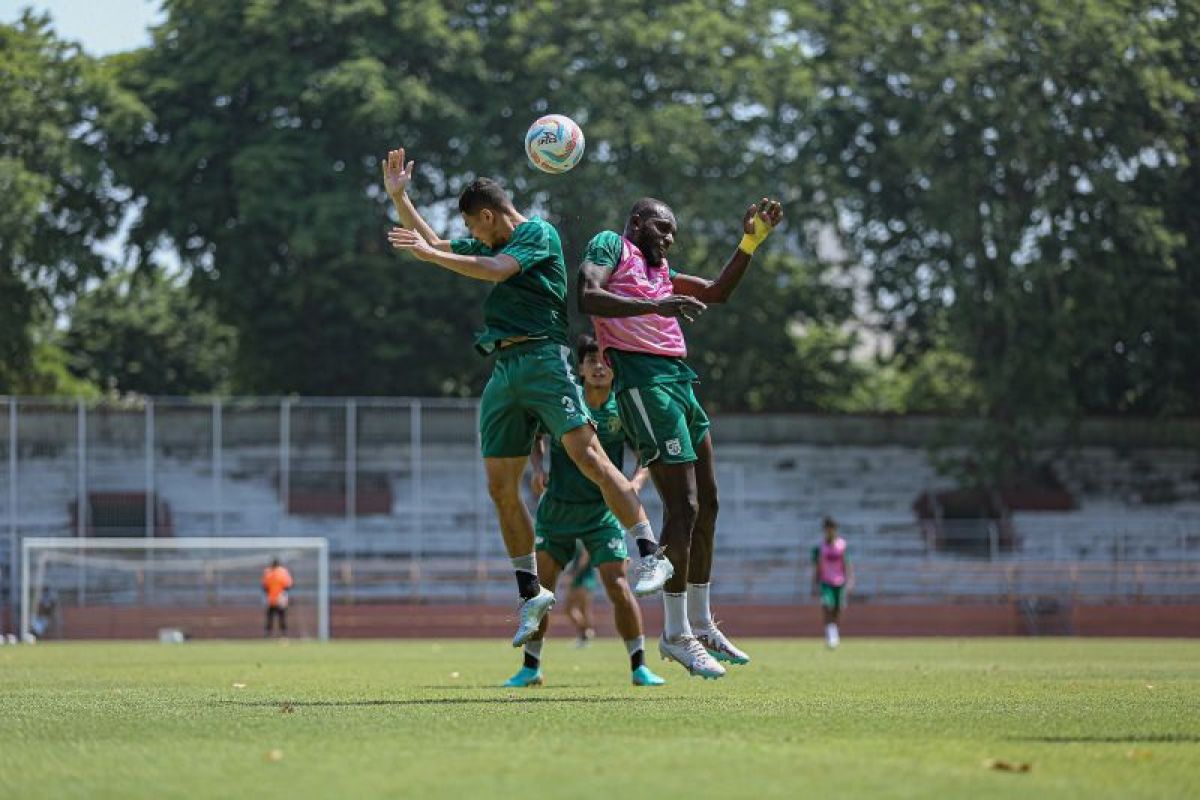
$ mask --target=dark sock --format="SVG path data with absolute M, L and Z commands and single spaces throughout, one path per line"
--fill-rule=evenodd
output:
M 540 585 L 536 574 L 522 570 L 515 570 L 515 574 L 518 586 L 519 593 L 522 598 L 526 600 L 537 596 L 540 590 Z
M 653 540 L 642 538 L 635 539 L 640 557 L 645 557 L 653 554 L 658 550 L 658 545 Z
M 527 651 L 524 654 L 523 666 L 530 669 L 537 670 L 540 665 L 540 659 L 534 656 Z
M 645 665 L 645 650 L 637 650 L 630 656 L 631 670 L 636 670 Z

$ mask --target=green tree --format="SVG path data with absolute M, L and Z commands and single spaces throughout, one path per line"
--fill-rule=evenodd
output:
M 1175 413 L 1200 411 L 1194 365 L 1200 361 L 1196 282 L 1194 203 L 1198 84 L 1195 67 L 1196 4 L 1023 0 L 978 6 L 941 0 L 917 3 L 886 0 L 869 4 L 821 3 L 802 21 L 818 75 L 819 91 L 797 95 L 794 103 L 808 113 L 802 123 L 822 168 L 822 187 L 843 221 L 851 248 L 872 271 L 875 300 L 897 342 L 901 364 L 919 363 L 923 353 L 941 341 L 965 355 L 981 393 L 980 412 L 994 423 L 987 442 L 1004 456 L 988 458 L 994 475 L 1023 468 L 1027 427 L 1048 416 L 1089 412 Z
M 116 154 L 118 169 L 146 203 L 132 238 L 144 256 L 165 239 L 178 248 L 196 292 L 213 301 L 220 317 L 240 332 L 233 384 L 238 391 L 325 394 L 400 394 L 465 391 L 482 367 L 468 346 L 484 288 L 428 270 L 385 251 L 388 207 L 379 189 L 379 160 L 390 143 L 407 141 L 435 164 L 452 165 L 455 151 L 445 132 L 464 128 L 464 110 L 439 86 L 471 79 L 480 40 L 471 30 L 452 30 L 448 14 L 436 3 L 367 2 L 294 4 L 267 0 L 179 0 L 171 3 L 150 48 L 115 59 L 124 81 L 153 111 L 153 123 Z
M 122 200 L 104 161 L 113 137 L 141 123 L 145 112 L 132 96 L 120 90 L 110 75 L 74 45 L 56 38 L 47 18 L 25 11 L 14 25 L 0 25 L 0 198 L 0 358 L 0 391 L 21 391 L 44 384 L 48 377 L 39 370 L 49 362 L 35 355 L 38 329 L 46 327 L 53 313 L 52 300 L 68 297 L 89 278 L 103 274 L 109 265 L 92 249 L 94 242 L 114 233 L 121 218 Z
M 69 364 L 72 374 L 112 392 L 180 396 L 226 392 L 236 347 L 234 329 L 219 322 L 211 309 L 206 307 L 182 282 L 156 271 L 147 273 L 123 273 L 112 276 L 101 285 L 82 294 L 71 311 L 69 328 L 64 336 L 64 347 L 70 355 Z
M 240 390 L 321 393 L 476 393 L 486 366 L 469 348 L 485 287 L 384 251 L 388 209 L 378 190 L 378 160 L 389 146 L 404 144 L 419 164 L 412 197 L 423 208 L 454 195 L 473 175 L 491 174 L 506 182 L 520 206 L 546 214 L 561 228 L 572 272 L 591 234 L 620 225 L 635 198 L 651 193 L 674 205 L 682 225 L 676 260 L 685 269 L 712 275 L 732 250 L 745 204 L 767 193 L 797 198 L 802 173 L 780 174 L 756 143 L 770 122 L 778 81 L 765 66 L 772 22 L 765 3 L 692 2 L 654 6 L 623 0 L 603 6 L 579 1 L 528 4 L 368 2 L 338 5 L 176 0 L 150 49 L 118 59 L 123 77 L 155 113 L 153 125 L 119 154 L 119 170 L 146 201 L 135 239 L 145 254 L 164 236 L 179 247 L 196 287 L 240 333 L 235 384 Z M 696 341 L 713 364 L 743 360 L 796 364 L 796 322 L 841 322 L 849 308 L 818 280 L 799 230 L 805 209 L 794 203 L 788 227 L 769 246 L 733 304 L 697 327 Z M 584 125 L 589 142 L 586 161 L 566 176 L 543 176 L 526 163 L 520 144 L 529 122 L 548 110 L 571 114 Z M 722 368 L 720 407 L 811 407 L 822 402 L 785 392 L 762 392 L 752 371 Z M 434 221 L 448 232 L 463 232 L 452 204 L 434 207 Z M 814 374 L 840 365 L 804 364 Z

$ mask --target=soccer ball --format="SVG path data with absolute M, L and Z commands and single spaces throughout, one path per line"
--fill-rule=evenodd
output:
M 580 127 L 571 119 L 562 115 L 553 114 L 541 117 L 532 124 L 525 137 L 525 149 L 530 162 L 539 169 L 545 172 L 555 174 L 564 173 L 578 164 L 582 157 L 585 145 L 584 135 Z

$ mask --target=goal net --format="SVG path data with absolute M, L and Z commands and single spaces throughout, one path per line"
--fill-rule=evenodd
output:
M 21 596 L 21 635 L 55 639 L 111 638 L 133 639 L 238 638 L 264 636 L 267 603 L 262 584 L 264 571 L 275 559 L 290 572 L 294 586 L 286 593 L 286 624 L 289 637 L 327 639 L 329 635 L 329 580 L 327 539 L 321 538 L 216 537 L 165 539 L 141 538 L 25 538 L 22 543 Z

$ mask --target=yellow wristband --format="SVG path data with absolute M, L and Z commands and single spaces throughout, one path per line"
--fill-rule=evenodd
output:
M 738 249 L 752 256 L 762 240 L 756 238 L 751 234 L 744 234 L 740 243 L 739 244 Z

